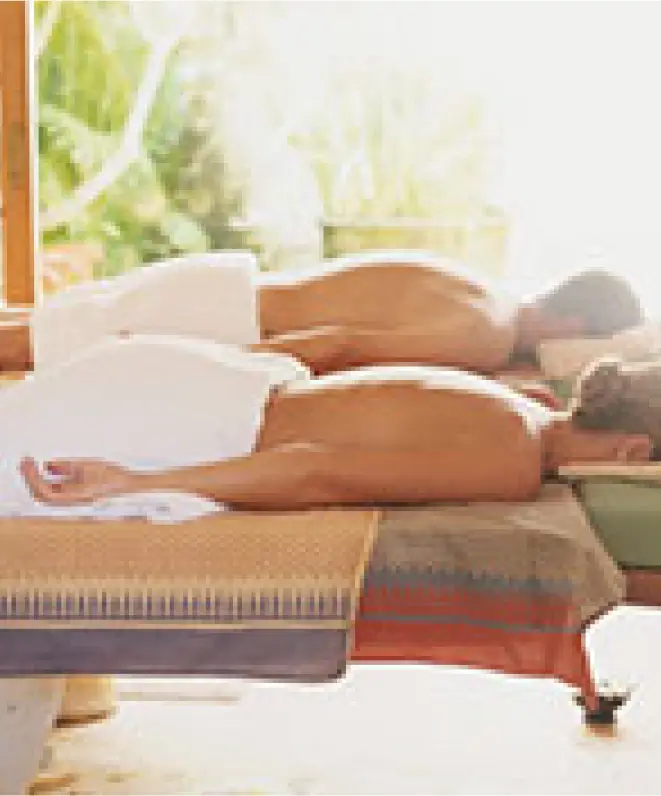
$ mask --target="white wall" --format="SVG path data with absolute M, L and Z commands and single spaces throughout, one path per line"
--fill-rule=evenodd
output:
M 649 312 L 661 314 L 661 50 L 658 37 L 661 7 L 655 3 L 544 2 L 467 4 L 481 10 L 473 21 L 482 32 L 473 44 L 476 59 L 475 76 L 483 82 L 497 115 L 503 142 L 501 169 L 494 177 L 493 196 L 508 207 L 514 220 L 512 255 L 514 277 L 523 290 L 532 289 L 547 278 L 552 279 L 578 266 L 590 255 L 600 256 L 612 267 L 628 275 L 643 293 Z

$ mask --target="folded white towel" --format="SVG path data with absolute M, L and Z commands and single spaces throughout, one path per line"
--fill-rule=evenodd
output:
M 258 342 L 260 337 L 255 278 L 257 267 L 255 256 L 248 252 L 220 251 L 191 255 L 138 268 L 106 282 L 88 283 L 68 289 L 50 298 L 34 312 L 32 320 L 33 353 L 36 371 L 62 363 L 86 348 L 105 339 L 127 334 L 171 334 L 233 345 L 245 346 Z
M 149 493 L 101 501 L 91 506 L 61 509 L 40 505 L 32 498 L 17 468 L 22 457 L 29 456 L 41 462 L 53 458 L 103 458 L 134 468 L 161 470 L 243 456 L 252 452 L 261 426 L 264 407 L 272 391 L 288 383 L 307 378 L 309 372 L 290 356 L 253 353 L 205 340 L 152 335 L 102 341 L 60 366 L 37 372 L 32 378 L 6 387 L 0 393 L 0 516 L 142 517 L 171 523 L 221 509 L 216 503 L 195 496 L 179 494 L 168 495 Z
M 78 506 L 55 506 L 37 502 L 32 498 L 18 469 L 18 462 L 5 459 L 0 462 L 0 517 L 26 517 L 104 520 L 144 519 L 154 523 L 179 523 L 222 511 L 225 507 L 201 496 L 182 493 L 150 492 L 113 497 Z

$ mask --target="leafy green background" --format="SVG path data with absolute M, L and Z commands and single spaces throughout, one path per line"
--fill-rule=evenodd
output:
M 325 219 L 440 219 L 477 228 L 486 216 L 492 224 L 495 215 L 483 198 L 489 151 L 481 97 L 457 88 L 459 84 L 434 49 L 430 61 L 403 58 L 373 35 L 390 4 L 360 4 L 366 26 L 359 45 L 343 47 L 349 31 L 339 3 L 214 1 L 35 0 L 35 29 L 41 31 L 56 8 L 55 20 L 37 63 L 38 101 L 39 191 L 42 219 L 91 179 L 117 150 L 153 48 L 160 37 L 178 33 L 142 134 L 139 155 L 112 184 L 72 220 L 55 227 L 42 225 L 42 243 L 77 242 L 100 244 L 104 254 L 96 275 L 104 278 L 138 265 L 177 254 L 221 248 L 249 247 L 261 254 L 261 267 L 278 267 L 297 249 L 303 259 L 314 255 Z M 409 18 L 424 26 L 423 3 Z
M 69 223 L 43 232 L 43 244 L 77 241 L 102 243 L 105 255 L 99 276 L 111 276 L 134 266 L 179 253 L 221 248 L 228 242 L 227 221 L 241 212 L 240 191 L 226 179 L 222 150 L 204 122 L 204 95 L 197 95 L 186 85 L 182 68 L 187 54 L 183 42 L 172 52 L 145 129 L 140 154 L 112 186 Z M 117 148 L 146 63 L 148 44 L 132 17 L 129 5 L 122 2 L 62 2 L 48 42 L 40 56 L 37 69 L 38 91 L 39 195 L 41 208 L 57 206 L 81 184 L 92 177 Z M 37 1 L 35 8 L 37 31 L 51 3 Z

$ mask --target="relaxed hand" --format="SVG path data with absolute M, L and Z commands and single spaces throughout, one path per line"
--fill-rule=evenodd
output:
M 94 459 L 55 460 L 47 462 L 43 465 L 44 470 L 55 479 L 44 477 L 34 459 L 28 458 L 21 461 L 21 473 L 34 497 L 41 502 L 57 505 L 69 505 L 87 503 L 103 498 L 131 491 L 134 476 L 127 469 L 113 463 Z

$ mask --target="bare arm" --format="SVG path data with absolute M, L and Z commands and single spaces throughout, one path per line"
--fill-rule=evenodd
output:
M 510 353 L 510 334 L 505 330 L 499 330 L 485 324 L 467 324 L 450 328 L 401 328 L 381 330 L 334 327 L 325 327 L 282 335 L 268 339 L 256 346 L 257 350 L 291 354 L 306 363 L 317 374 L 356 367 L 383 364 L 405 364 L 442 365 L 491 374 L 507 363 Z
M 109 463 L 86 460 L 55 463 L 49 468 L 64 479 L 54 484 L 40 477 L 32 461 L 23 462 L 23 474 L 35 497 L 46 502 L 63 505 L 86 502 L 110 495 L 146 491 L 180 491 L 196 494 L 245 509 L 290 510 L 329 505 L 374 504 L 408 504 L 449 501 L 524 500 L 533 498 L 540 486 L 541 473 L 539 447 L 534 440 L 522 439 L 520 444 L 510 446 L 508 451 L 486 449 L 481 457 L 462 457 L 460 452 L 444 449 L 393 449 L 329 448 L 306 446 L 291 446 L 258 452 L 248 456 L 209 465 L 196 466 L 155 473 L 135 473 Z

